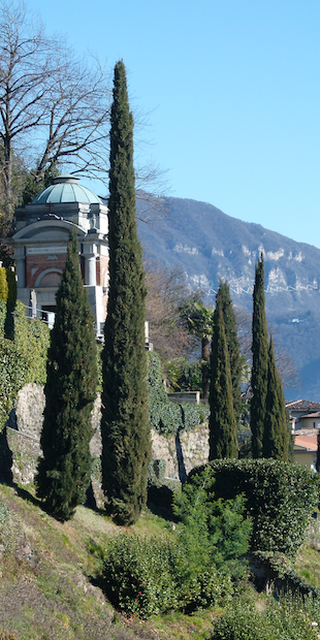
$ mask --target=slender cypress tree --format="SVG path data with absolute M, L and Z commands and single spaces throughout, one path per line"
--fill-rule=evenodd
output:
M 51 332 L 51 340 L 48 355 L 44 418 L 40 442 L 43 456 L 39 460 L 36 480 L 38 497 L 44 499 L 47 510 L 58 519 L 65 521 L 73 515 L 75 506 L 84 502 L 86 491 L 90 482 L 91 458 L 89 445 L 93 433 L 91 425 L 91 413 L 96 395 L 97 370 L 96 363 L 96 349 L 93 320 L 80 274 L 76 231 L 73 230 L 68 249 L 66 265 L 56 297 L 57 307 L 54 327 Z
M 240 353 L 240 347 L 237 335 L 236 319 L 230 294 L 229 286 L 227 282 L 220 282 L 219 290 L 222 300 L 222 311 L 224 320 L 226 337 L 230 361 L 233 396 L 233 404 L 236 421 L 238 422 L 240 418 L 241 408 L 241 388 L 242 366 L 242 359 Z
M 210 410 L 209 423 L 209 460 L 217 458 L 237 458 L 237 432 L 236 423 L 233 406 L 232 385 L 230 366 L 230 361 L 226 339 L 224 322 L 222 308 L 222 296 L 218 292 L 216 302 L 216 306 L 214 314 L 214 326 L 210 364 L 211 371 L 209 401 Z
M 251 405 L 252 454 L 254 458 L 259 458 L 263 456 L 263 436 L 266 413 L 266 403 L 268 379 L 268 353 L 269 349 L 267 325 L 265 310 L 264 277 L 264 264 L 262 253 L 255 270 L 255 282 L 253 294 L 252 350 L 253 356 L 251 383 L 252 394 Z
M 265 423 L 263 437 L 263 457 L 287 461 L 289 449 L 289 434 L 287 416 L 281 381 L 276 366 L 274 353 L 272 335 L 270 339 L 268 361 L 268 383 L 266 403 L 266 410 Z
M 137 237 L 135 199 L 135 185 L 133 163 L 133 119 L 129 108 L 124 64 L 121 60 L 115 65 L 112 111 L 111 109 L 109 207 L 109 292 L 107 314 L 104 331 L 105 343 L 102 355 L 103 369 L 102 413 L 101 429 L 102 441 L 102 486 L 107 499 L 106 507 L 118 524 L 133 524 L 138 518 L 142 508 L 146 503 L 147 470 L 151 455 L 151 441 L 147 397 L 147 360 L 145 350 L 145 288 L 141 246 Z

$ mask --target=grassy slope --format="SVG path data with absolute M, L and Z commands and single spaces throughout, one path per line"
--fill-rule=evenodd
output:
M 14 515 L 13 548 L 11 554 L 0 556 L 0 628 L 14 633 L 19 640 L 127 640 L 139 638 L 153 638 L 159 640 L 186 640 L 208 638 L 213 612 L 208 611 L 192 617 L 176 614 L 147 621 L 127 620 L 115 612 L 104 596 L 98 585 L 102 564 L 102 552 L 111 536 L 116 535 L 119 531 L 107 517 L 84 507 L 79 507 L 73 519 L 65 524 L 59 523 L 42 511 L 38 503 L 28 490 L 0 485 L 0 501 L 6 504 Z M 146 511 L 132 530 L 149 535 L 164 530 L 164 521 Z

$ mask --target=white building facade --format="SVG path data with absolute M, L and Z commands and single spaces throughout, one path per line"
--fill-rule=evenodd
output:
M 79 184 L 79 179 L 72 176 L 61 176 L 54 179 L 52 185 L 44 190 L 29 205 L 16 208 L 16 227 L 13 235 L 4 241 L 13 246 L 16 265 L 17 285 L 17 297 L 28 307 L 34 306 L 44 314 L 56 312 L 56 294 L 65 265 L 71 228 L 76 227 L 79 245 L 79 260 L 84 284 L 94 318 L 96 335 L 102 335 L 106 313 L 108 285 L 108 244 L 107 237 L 108 229 L 107 206 L 102 203 L 101 199 L 88 189 Z

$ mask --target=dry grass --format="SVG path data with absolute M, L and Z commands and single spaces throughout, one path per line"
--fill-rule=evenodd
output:
M 137 619 L 127 620 L 115 612 L 99 587 L 98 579 L 102 566 L 104 549 L 109 538 L 125 530 L 117 528 L 104 514 L 82 507 L 78 508 L 73 519 L 63 524 L 45 513 L 30 490 L 0 485 L 0 499 L 11 511 L 15 528 L 15 538 L 13 550 L 0 558 L 0 640 L 137 640 L 141 638 L 159 640 L 187 640 L 208 638 L 210 634 L 212 611 L 190 617 L 179 614 L 142 621 Z M 163 520 L 146 511 L 132 530 L 148 535 L 166 532 L 170 536 L 170 529 Z

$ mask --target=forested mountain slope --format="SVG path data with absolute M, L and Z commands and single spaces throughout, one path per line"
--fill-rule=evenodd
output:
M 287 399 L 305 397 L 311 400 L 320 400 L 320 296 L 318 286 L 320 282 L 320 249 L 312 245 L 297 242 L 256 224 L 243 222 L 227 215 L 212 205 L 192 200 L 169 197 L 152 201 L 153 209 L 158 206 L 160 212 L 159 221 L 148 223 L 139 220 L 140 238 L 147 254 L 165 265 L 173 267 L 179 265 L 186 273 L 190 286 L 194 289 L 203 288 L 209 301 L 213 304 L 220 277 L 228 281 L 235 304 L 252 312 L 252 291 L 255 265 L 260 251 L 264 253 L 265 267 L 266 307 L 268 323 L 297 365 L 301 379 L 301 388 L 285 390 Z M 137 200 L 138 217 L 154 217 L 149 201 Z

